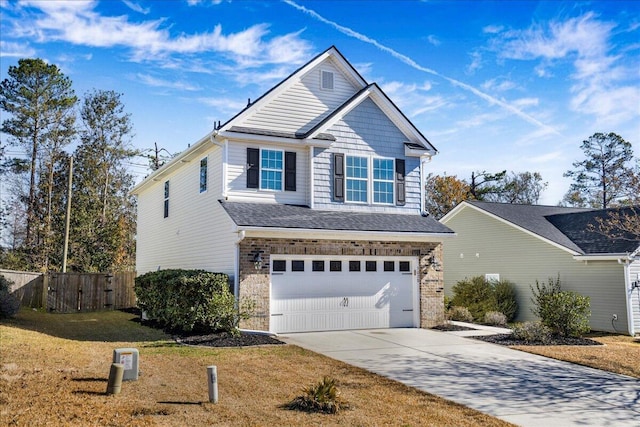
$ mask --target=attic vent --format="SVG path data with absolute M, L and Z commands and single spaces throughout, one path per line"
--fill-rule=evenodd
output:
M 321 88 L 325 90 L 333 90 L 334 88 L 334 73 L 330 71 L 323 71 L 325 70 L 321 71 Z

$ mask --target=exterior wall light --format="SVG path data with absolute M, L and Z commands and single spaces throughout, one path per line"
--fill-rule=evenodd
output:
M 260 270 L 262 268 L 263 262 L 260 252 L 257 252 L 254 256 L 253 260 L 254 266 L 254 267 L 256 270 Z

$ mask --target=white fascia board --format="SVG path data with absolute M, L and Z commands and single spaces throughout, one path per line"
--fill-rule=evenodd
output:
M 395 241 L 408 242 L 442 242 L 443 240 L 455 237 L 455 233 L 406 233 L 344 230 L 295 229 L 288 228 L 262 227 L 250 227 L 238 226 L 236 231 L 243 231 L 246 237 L 274 238 L 309 239 L 336 240 L 365 240 L 384 241 L 391 242 Z
M 170 160 L 170 161 L 148 176 L 131 190 L 129 194 L 137 195 L 154 182 L 160 181 L 164 177 L 165 177 L 184 164 L 193 160 L 193 158 L 212 148 L 213 144 L 209 145 L 212 141 L 212 137 L 215 131 L 206 135 L 197 142 Z
M 516 229 L 540 240 L 550 245 L 569 253 L 575 257 L 584 255 L 582 254 L 550 240 L 522 227 L 500 217 L 496 215 L 466 202 L 462 202 L 440 220 L 440 222 L 446 225 L 446 223 L 464 208 L 471 208 L 489 217 L 499 221 Z
M 607 254 L 585 255 L 579 255 L 573 256 L 574 260 L 583 262 L 594 261 L 609 261 L 628 260 L 632 260 L 630 254 L 626 253 L 620 253 L 618 254 Z
M 222 131 L 217 134 L 216 138 L 222 138 L 231 141 L 240 141 L 262 143 L 267 143 L 281 145 L 298 146 L 296 147 L 305 146 L 315 146 L 325 148 L 329 148 L 334 141 L 329 140 L 313 139 L 309 138 L 305 139 L 297 139 L 282 137 L 263 135 L 226 131 Z

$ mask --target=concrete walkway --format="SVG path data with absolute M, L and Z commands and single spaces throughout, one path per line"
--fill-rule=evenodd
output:
M 344 331 L 286 334 L 278 337 L 284 341 L 393 379 L 521 426 L 640 426 L 640 380 L 551 359 L 464 337 L 469 331 L 447 332 L 419 329 L 383 329 L 379 330 Z

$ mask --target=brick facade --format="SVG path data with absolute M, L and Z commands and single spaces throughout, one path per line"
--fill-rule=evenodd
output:
M 419 258 L 420 320 L 420 328 L 427 328 L 442 324 L 444 320 L 444 302 L 442 262 L 442 243 L 364 241 L 256 238 L 248 237 L 240 242 L 239 296 L 241 300 L 245 298 L 253 300 L 256 306 L 254 316 L 250 319 L 242 322 L 241 328 L 261 330 L 269 330 L 270 260 L 270 254 L 289 255 L 322 255 L 385 256 L 410 256 Z M 262 266 L 257 270 L 254 260 L 258 252 L 262 259 Z M 431 265 L 430 260 L 433 256 L 437 261 L 436 265 Z

